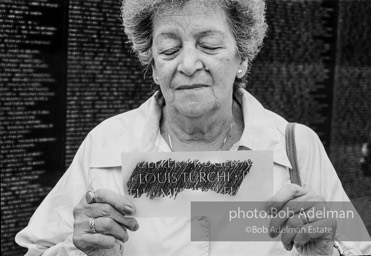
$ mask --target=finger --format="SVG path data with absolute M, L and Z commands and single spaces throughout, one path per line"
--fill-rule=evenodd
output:
M 293 240 L 297 232 L 300 232 L 300 229 L 303 224 L 304 224 L 301 218 L 297 214 L 295 215 L 287 221 L 286 225 L 282 228 L 284 231 L 283 233 L 282 231 L 281 240 L 283 245 L 286 250 L 291 251 L 293 247 Z
M 319 239 L 333 241 L 334 235 L 335 237 L 336 229 L 337 225 L 336 220 L 330 219 L 322 219 L 315 222 L 304 225 L 301 229 L 295 236 L 293 240 L 296 245 L 301 246 L 305 245 L 307 243 L 312 240 L 317 240 Z
M 272 217 L 269 223 L 269 235 L 272 239 L 273 238 L 277 237 L 286 223 L 286 222 L 289 218 L 293 217 L 295 213 L 294 212 L 286 211 L 282 211 L 282 209 L 279 213 Z
M 287 184 L 278 192 L 270 199 L 266 205 L 265 209 L 268 213 L 272 214 L 276 213 L 281 210 L 284 205 L 286 202 L 295 198 L 303 196 L 309 192 L 308 190 L 295 184 Z
M 277 236 L 278 236 L 279 232 L 289 219 L 295 215 L 296 214 L 304 210 L 306 210 L 313 206 L 314 203 L 312 201 L 308 201 L 311 197 L 310 198 L 310 193 L 306 193 L 304 196 L 298 197 L 290 200 L 283 205 L 281 209 L 277 212 L 274 212 L 277 210 L 272 210 L 270 211 L 274 214 L 269 224 L 269 236 L 273 238 Z M 298 225 L 294 227 L 299 227 L 305 224 L 302 220 L 299 222 L 294 222 Z M 296 221 L 296 219 L 292 220 Z
M 110 249 L 114 247 L 115 245 L 115 239 L 114 237 L 101 234 L 97 233 L 93 234 L 89 233 L 84 233 L 86 234 L 80 234 L 78 235 L 74 234 L 73 238 L 73 242 L 75 246 L 79 249 L 83 251 L 92 250 L 99 248 L 100 249 Z
M 90 211 L 87 215 L 90 217 L 97 218 L 104 217 L 112 219 L 114 221 L 123 227 L 132 231 L 134 231 L 138 230 L 139 226 L 139 225 L 137 221 L 134 217 L 124 215 L 116 210 L 114 207 L 108 204 L 98 203 L 94 203 L 96 204 L 89 205 Z
M 122 254 L 124 248 L 124 244 L 119 241 L 116 241 L 116 246 L 114 247 L 118 246 L 117 247 L 119 254 L 119 255 L 123 255 Z
M 99 189 L 94 192 L 95 196 L 95 202 L 98 203 L 104 203 L 109 204 L 115 208 L 115 209 L 121 213 L 129 215 L 134 213 L 135 212 L 135 208 L 133 203 L 126 197 L 107 189 Z
M 304 214 L 305 214 L 309 217 L 311 222 L 318 220 L 315 213 L 317 211 L 321 211 L 325 205 L 323 202 L 313 201 L 306 201 L 312 198 L 309 193 L 304 196 L 296 199 L 291 200 L 285 204 L 279 213 L 271 219 L 270 224 L 270 237 L 276 237 L 279 233 L 276 231 L 280 231 L 286 223 L 286 222 L 290 220 L 297 226 L 292 226 L 297 228 L 307 223 Z M 307 214 L 309 210 L 312 214 Z M 296 215 L 296 218 L 292 217 Z
M 125 228 L 117 223 L 117 222 L 110 218 L 104 217 L 100 218 L 96 218 L 95 221 L 95 228 L 98 233 L 105 235 L 110 235 L 123 242 L 127 241 L 129 237 L 127 232 Z

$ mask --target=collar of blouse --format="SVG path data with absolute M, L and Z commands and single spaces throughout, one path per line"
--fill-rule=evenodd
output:
M 93 160 L 90 167 L 114 167 L 121 166 L 121 153 L 126 151 L 135 152 L 150 152 L 154 150 L 156 139 L 158 135 L 160 127 L 159 123 L 161 118 L 164 99 L 158 90 L 151 98 L 144 103 L 136 110 L 122 114 L 116 117 L 115 123 L 110 124 L 110 132 L 102 135 L 97 134 L 96 137 L 104 137 L 107 143 L 99 143 L 104 145 L 92 157 Z M 243 89 L 238 89 L 234 94 L 234 98 L 242 107 L 244 122 L 244 130 L 240 140 L 240 150 L 270 150 L 274 152 L 274 163 L 290 168 L 292 168 L 286 154 L 284 133 L 287 122 L 282 118 L 278 117 L 274 118 L 274 114 L 267 110 L 249 93 Z M 99 133 L 100 129 L 95 129 L 95 133 Z M 125 148 L 125 145 L 130 145 L 130 149 Z

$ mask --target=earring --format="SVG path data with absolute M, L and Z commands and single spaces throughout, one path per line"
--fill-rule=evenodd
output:
M 243 72 L 242 69 L 238 69 L 237 73 L 237 77 L 240 78 L 241 78 L 242 72 Z

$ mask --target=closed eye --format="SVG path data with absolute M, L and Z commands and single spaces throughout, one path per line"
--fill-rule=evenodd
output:
M 167 56 L 170 56 L 178 52 L 179 48 L 170 48 L 172 49 L 168 49 L 161 52 L 159 53 Z
M 220 47 L 205 46 L 201 46 L 204 48 L 210 50 L 214 50 L 222 48 Z
M 223 47 L 215 46 L 205 45 L 201 45 L 202 49 L 203 49 L 209 52 L 213 52 L 218 50 L 222 48 Z

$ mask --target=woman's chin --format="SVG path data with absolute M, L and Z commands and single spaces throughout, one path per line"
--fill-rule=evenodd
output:
M 194 118 L 201 117 L 209 113 L 214 108 L 214 104 L 206 104 L 208 103 L 204 101 L 202 102 L 190 102 L 184 103 L 179 104 L 176 108 L 180 114 L 186 117 L 190 118 Z
M 175 91 L 175 92 L 171 101 L 169 101 L 172 106 L 182 115 L 185 117 L 194 118 L 200 117 L 205 115 L 209 113 L 218 106 L 218 102 L 212 91 L 208 88 L 202 88 L 200 89 L 187 90 Z

